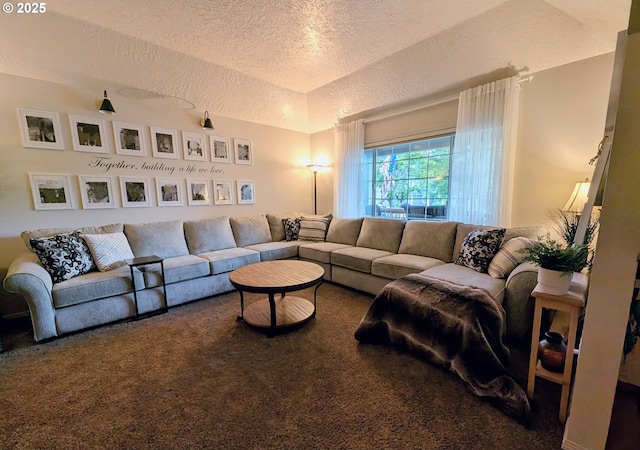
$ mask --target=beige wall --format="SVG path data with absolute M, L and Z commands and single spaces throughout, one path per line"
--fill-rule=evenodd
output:
M 547 224 L 549 209 L 562 207 L 571 193 L 575 182 L 592 177 L 594 168 L 588 161 L 596 154 L 599 143 L 603 136 L 615 54 L 611 53 L 536 73 L 532 81 L 522 83 L 521 88 L 514 193 L 513 226 Z
M 204 133 L 252 140 L 254 162 L 253 166 L 186 161 L 182 156 L 179 160 L 116 155 L 113 145 L 112 120 L 144 125 L 148 134 L 149 126 L 169 128 L 181 131 L 205 132 L 199 127 L 199 112 L 183 109 L 174 102 L 163 100 L 144 100 L 125 98 L 112 91 L 108 93 L 118 114 L 106 117 L 97 111 L 101 92 L 89 92 L 84 89 L 4 74 L 0 74 L 0 152 L 2 159 L 0 172 L 0 267 L 7 267 L 15 255 L 24 248 L 19 236 L 20 231 L 45 227 L 71 227 L 121 222 L 138 222 L 179 219 L 189 219 L 226 215 L 233 216 L 285 211 L 312 211 L 312 195 L 311 173 L 304 165 L 309 160 L 310 140 L 309 134 L 237 120 L 213 116 L 214 132 Z M 241 180 L 253 180 L 255 184 L 255 205 L 157 207 L 155 177 L 163 177 Z M 68 113 L 106 120 L 109 149 L 107 156 L 113 162 L 123 161 L 139 166 L 159 162 L 174 168 L 174 174 L 160 170 L 148 170 L 112 169 L 107 172 L 100 168 L 91 167 L 91 159 L 98 154 L 72 151 Z M 65 151 L 24 148 L 21 143 L 17 107 L 37 109 L 59 113 L 65 146 Z M 27 173 L 39 172 L 71 175 L 73 210 L 34 211 Z M 112 175 L 119 206 L 115 209 L 85 210 L 81 208 L 77 175 L 105 175 Z M 144 176 L 150 179 L 153 206 L 148 208 L 121 208 L 118 176 Z M 196 172 L 187 174 L 188 166 L 196 167 Z

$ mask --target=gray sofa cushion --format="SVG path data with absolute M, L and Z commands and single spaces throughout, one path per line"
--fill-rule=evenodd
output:
M 249 245 L 244 248 L 248 249 L 260 252 L 260 261 L 267 261 L 280 259 L 293 258 L 298 257 L 298 247 L 299 241 L 280 241 L 278 242 L 270 242 L 259 244 Z
M 363 221 L 364 218 L 346 219 L 335 218 L 331 220 L 326 236 L 326 241 L 335 243 L 351 245 L 356 245 L 357 240 L 360 233 Z
M 506 242 L 515 237 L 523 237 L 529 239 L 538 240 L 549 232 L 545 227 L 537 226 L 533 227 L 517 227 L 507 228 L 504 239 L 503 243 Z
M 505 280 L 494 278 L 485 273 L 481 273 L 467 267 L 454 264 L 453 262 L 431 268 L 421 273 L 433 277 L 441 279 L 462 285 L 473 286 L 487 290 L 491 296 L 495 298 L 498 302 L 502 303 L 504 299 L 505 287 Z
M 131 273 L 129 266 L 126 266 L 105 272 L 92 272 L 55 284 L 52 289 L 52 294 L 54 306 L 58 308 L 79 304 L 102 298 L 125 294 L 132 291 Z M 134 268 L 134 276 L 136 279 L 136 286 L 139 290 L 144 288 L 144 281 L 142 273 L 136 268 Z
M 270 230 L 268 221 L 264 215 L 255 216 L 231 217 L 230 222 L 237 247 L 244 247 L 250 245 L 268 242 L 272 241 L 271 231 Z
M 182 281 L 189 280 L 209 275 L 210 271 L 209 261 L 194 255 L 185 255 L 176 257 L 168 258 L 163 261 L 165 276 L 165 283 L 170 284 Z M 140 271 L 144 274 L 145 286 L 148 288 L 162 285 L 162 277 L 160 264 L 151 264 L 139 267 Z
M 207 252 L 229 248 L 235 248 L 236 244 L 228 216 L 205 219 L 184 221 L 184 232 L 189 252 L 194 255 Z
M 364 247 L 347 247 L 349 248 L 340 249 L 333 251 L 331 255 L 331 264 L 367 273 L 371 272 L 372 263 L 375 259 L 393 254 L 392 252 Z
M 366 217 L 363 221 L 362 226 L 356 245 L 358 247 L 369 247 L 367 248 L 382 250 L 393 253 L 397 253 L 401 241 L 403 230 L 405 225 L 403 221 L 395 219 Z
M 405 225 L 398 253 L 403 253 L 424 256 L 438 259 L 448 262 L 452 262 L 452 252 L 456 237 L 457 222 L 438 222 L 416 221 L 409 221 Z
M 154 222 L 135 224 L 125 224 L 124 231 L 133 252 L 136 257 L 155 255 L 165 258 L 188 255 L 189 251 L 185 239 L 182 220 L 174 220 L 176 221 Z
M 299 214 L 295 212 L 289 212 L 291 213 L 270 214 L 266 214 L 267 219 L 271 233 L 272 241 L 280 241 L 285 240 L 285 230 L 283 224 L 283 219 L 291 218 L 295 218 L 299 217 Z
M 331 242 L 313 242 L 309 243 L 300 243 L 298 250 L 299 257 L 327 264 L 331 263 L 331 253 L 335 250 L 352 247 L 352 245 L 343 244 Z
M 260 262 L 260 254 L 258 252 L 244 248 L 232 248 L 199 254 L 198 256 L 209 261 L 211 274 L 214 275 L 229 272 L 245 265 Z
M 382 257 L 373 261 L 371 269 L 371 274 L 385 278 L 396 279 L 412 273 L 418 273 L 433 267 L 445 264 L 443 260 L 423 256 L 408 254 L 394 254 Z

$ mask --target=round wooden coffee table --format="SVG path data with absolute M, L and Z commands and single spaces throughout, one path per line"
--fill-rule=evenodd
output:
M 293 260 L 277 260 L 251 264 L 235 270 L 229 276 L 230 281 L 240 294 L 241 308 L 241 315 L 237 318 L 255 327 L 266 329 L 268 337 L 273 337 L 277 331 L 304 323 L 316 315 L 316 296 L 317 290 L 323 281 L 324 269 L 317 264 L 305 261 Z M 306 299 L 299 297 L 286 295 L 286 293 L 305 289 L 315 286 L 313 303 Z M 268 298 L 254 302 L 244 308 L 244 292 L 268 294 Z M 276 299 L 276 293 L 281 295 Z

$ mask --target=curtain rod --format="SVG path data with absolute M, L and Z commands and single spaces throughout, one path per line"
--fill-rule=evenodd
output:
M 411 112 L 439 105 L 440 104 L 447 103 L 459 99 L 459 94 L 454 94 L 438 99 L 412 107 L 371 117 L 363 120 L 364 124 L 380 120 L 389 118 Z M 525 76 L 520 76 L 517 81 L 520 83 L 533 80 L 533 75 L 527 75 Z

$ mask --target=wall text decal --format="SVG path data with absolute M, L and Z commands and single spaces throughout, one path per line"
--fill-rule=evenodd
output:
M 112 169 L 137 170 L 141 170 L 159 173 L 172 174 L 176 173 L 191 174 L 223 174 L 225 170 L 214 167 L 216 166 L 212 164 L 209 168 L 187 163 L 185 166 L 177 162 L 149 162 L 143 161 L 141 164 L 129 163 L 124 159 L 114 160 L 110 157 L 102 156 L 92 156 L 89 160 L 88 166 L 94 168 L 98 168 L 104 173 L 109 173 Z

